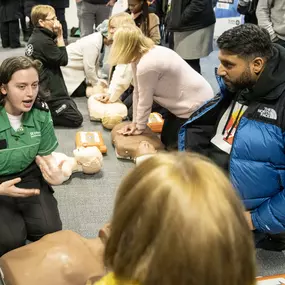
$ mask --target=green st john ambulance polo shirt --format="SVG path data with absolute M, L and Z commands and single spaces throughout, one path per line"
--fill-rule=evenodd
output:
M 52 119 L 49 112 L 35 108 L 32 108 L 30 112 L 23 114 L 22 121 L 22 126 L 16 132 L 11 126 L 4 107 L 0 105 L 0 176 L 5 175 L 14 174 L 24 170 L 35 160 L 36 155 L 46 156 L 50 154 L 57 148 L 58 144 L 54 131 Z

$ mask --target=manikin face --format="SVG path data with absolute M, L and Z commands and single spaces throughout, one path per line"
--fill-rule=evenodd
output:
M 230 54 L 220 49 L 219 55 L 220 65 L 218 69 L 218 75 L 220 75 L 228 89 L 233 92 L 247 88 L 252 88 L 256 83 L 258 79 L 258 75 L 262 70 L 264 65 L 264 61 L 260 58 L 256 58 L 252 61 L 244 59 L 236 55 Z
M 39 78 L 38 73 L 36 69 L 32 68 L 20 70 L 14 73 L 11 79 L 8 83 L 1 86 L 1 92 L 5 97 L 5 101 L 4 105 L 6 112 L 10 114 L 15 116 L 20 115 L 25 112 L 29 112 L 33 105 L 37 96 L 39 88 Z
M 92 159 L 92 157 L 101 157 L 102 155 L 100 151 L 97 147 L 93 146 L 95 147 L 80 147 L 74 150 L 73 152 L 74 156 L 79 162 L 83 164 L 86 163 L 90 162 Z
M 54 12 L 49 12 L 49 13 L 46 18 L 45 20 L 39 20 L 39 22 L 40 26 L 45 28 L 53 32 L 55 23 L 57 22 L 57 18 Z

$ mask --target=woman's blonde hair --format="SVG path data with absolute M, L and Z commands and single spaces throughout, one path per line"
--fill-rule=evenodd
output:
M 113 42 L 109 57 L 109 62 L 112 67 L 119 64 L 128 64 L 138 59 L 152 48 L 155 46 L 152 40 L 143 35 L 142 31 L 137 27 L 133 25 L 124 25 L 117 30 L 114 35 L 114 42 Z
M 39 24 L 39 20 L 45 20 L 47 17 L 49 13 L 55 13 L 55 9 L 51 6 L 47 5 L 37 5 L 33 7 L 31 13 L 31 21 L 34 26 L 36 26 Z
M 255 281 L 255 256 L 252 235 L 244 216 L 244 209 L 229 181 L 220 169 L 205 158 L 195 154 L 180 153 L 178 154 L 158 154 L 145 161 L 131 172 L 123 181 L 119 188 L 116 199 L 111 226 L 111 235 L 107 243 L 105 254 L 106 266 L 113 271 L 118 279 L 137 281 L 140 285 L 171 285 L 175 284 L 184 285 L 204 285 L 210 283 L 214 285 L 253 285 Z
M 134 25 L 135 27 L 135 23 L 131 15 L 125 12 L 121 12 L 121 13 L 116 14 L 112 16 L 109 18 L 108 27 L 108 32 L 109 30 L 108 37 L 110 39 L 112 39 L 112 35 L 110 33 L 111 26 L 112 27 L 118 28 L 124 25 Z

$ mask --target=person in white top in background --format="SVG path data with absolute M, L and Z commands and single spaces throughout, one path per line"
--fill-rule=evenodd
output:
M 107 93 L 101 95 L 100 101 L 105 103 L 108 102 L 116 102 L 124 92 L 128 89 L 131 84 L 133 76 L 132 73 L 132 69 L 130 64 L 120 64 L 115 66 L 110 69 L 109 84 Z M 135 22 L 130 14 L 125 12 L 116 14 L 109 19 L 108 36 L 109 40 L 113 40 L 113 36 L 117 28 L 121 27 L 121 26 L 126 24 L 135 26 Z
M 68 65 L 61 68 L 65 83 L 68 90 L 68 94 L 71 96 L 85 96 L 86 90 L 86 84 L 93 86 L 101 80 L 98 76 L 99 63 L 100 55 L 105 45 L 110 45 L 112 41 L 108 39 L 108 20 L 105 20 L 102 24 L 97 27 L 97 32 L 80 39 L 77 41 L 67 46 L 68 61 Z

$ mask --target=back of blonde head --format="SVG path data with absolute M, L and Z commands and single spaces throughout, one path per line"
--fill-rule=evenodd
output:
M 210 283 L 216 285 L 253 285 L 255 281 L 255 257 L 252 236 L 243 214 L 244 210 L 230 183 L 221 170 L 206 159 L 194 154 L 179 153 L 181 154 L 158 154 L 147 160 L 131 172 L 124 180 L 119 188 L 113 213 L 111 237 L 108 242 L 105 254 L 106 265 L 110 267 L 118 278 L 137 281 L 143 285 L 205 285 Z
M 138 59 L 152 48 L 155 46 L 152 40 L 143 35 L 142 31 L 134 25 L 124 25 L 117 30 L 114 35 L 114 40 L 109 57 L 109 61 L 110 65 L 114 66 L 120 64 L 128 64 Z

